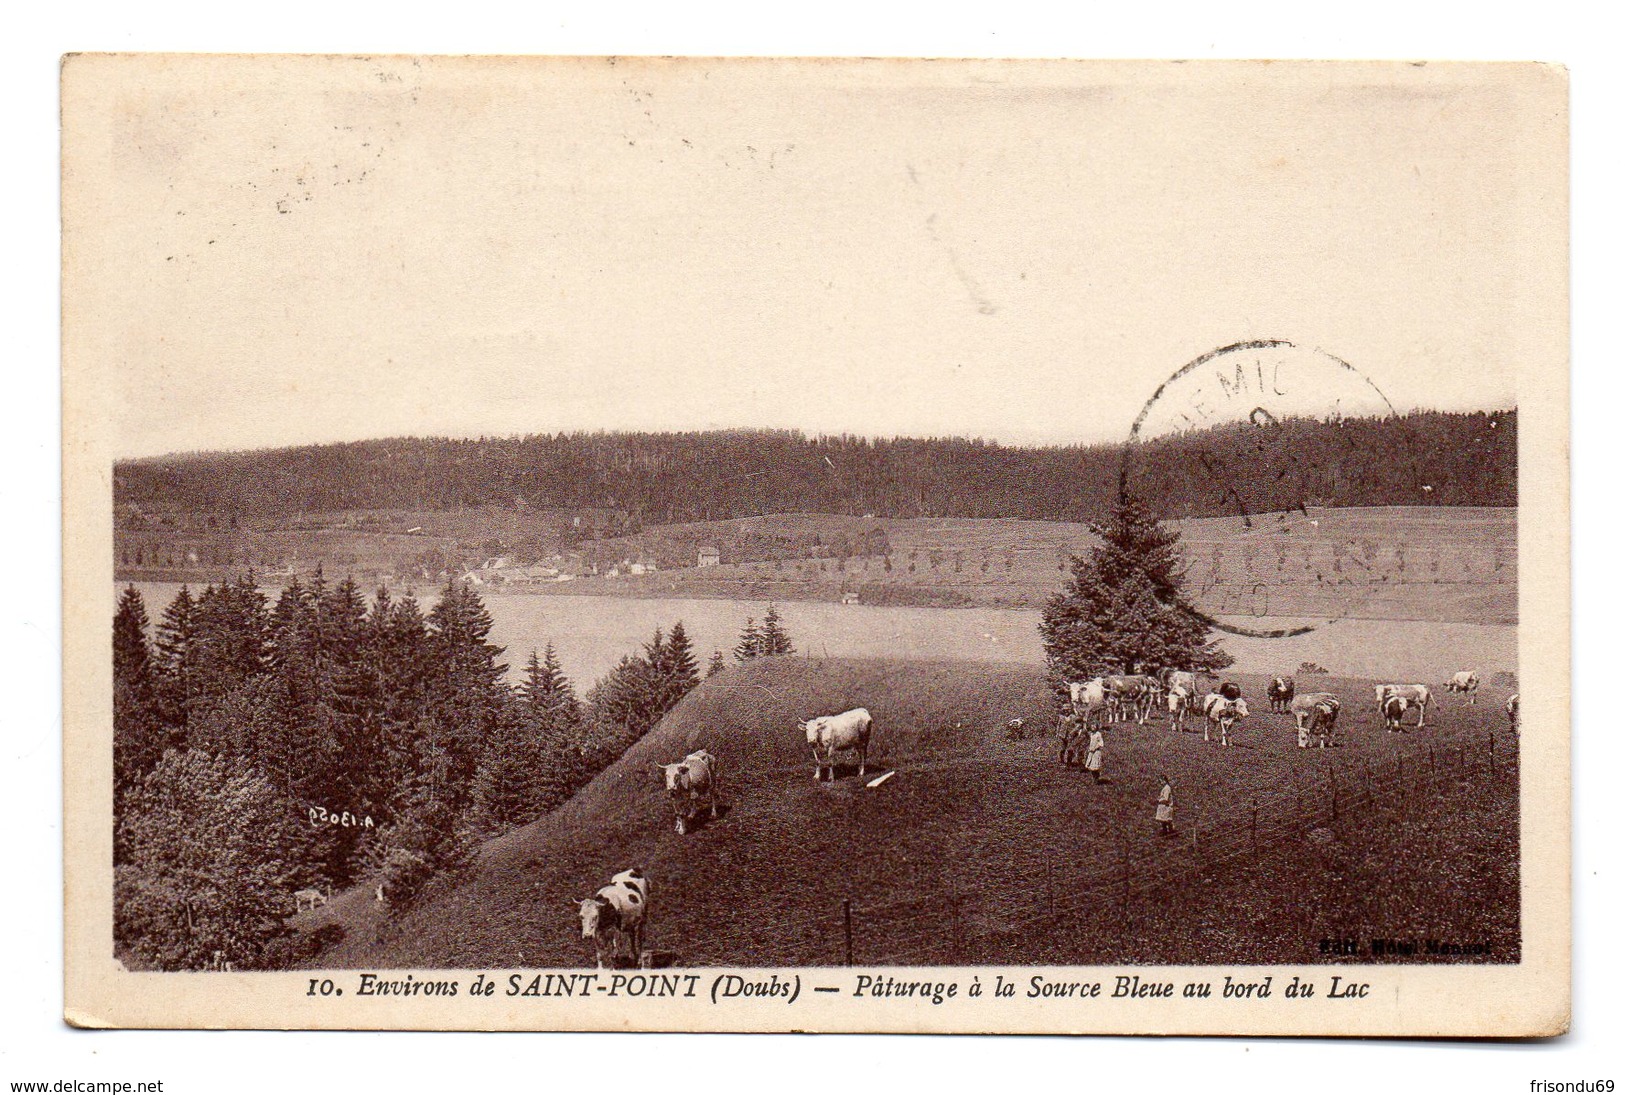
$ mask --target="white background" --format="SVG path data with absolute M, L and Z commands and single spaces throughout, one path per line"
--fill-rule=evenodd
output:
M 1620 36 L 1601 4 L 1437 5 L 1386 2 L 1349 5 L 1178 3 L 1144 11 L 1002 2 L 974 7 L 839 2 L 793 7 L 764 4 L 393 4 L 355 11 L 332 1 L 251 5 L 22 4 L 8 9 L 3 57 L 5 165 L 4 368 L 9 383 L 0 496 L 6 585 L 0 613 L 0 658 L 9 700 L 0 711 L 0 809 L 6 848 L 0 895 L 0 1092 L 14 1080 L 164 1080 L 169 1092 L 594 1090 L 632 1094 L 645 1086 L 773 1091 L 976 1089 L 1070 1091 L 1101 1087 L 1326 1092 L 1421 1091 L 1528 1092 L 1530 1080 L 1625 1080 L 1620 1067 L 1621 936 L 1619 742 L 1614 686 L 1620 600 L 1612 571 L 1619 397 L 1620 235 Z M 58 304 L 57 63 L 65 50 L 1161 57 L 1292 57 L 1546 60 L 1570 65 L 1572 83 L 1574 284 L 1575 861 L 1575 1029 L 1544 1044 L 1016 1038 L 742 1037 L 79 1032 L 62 1024 L 61 951 Z

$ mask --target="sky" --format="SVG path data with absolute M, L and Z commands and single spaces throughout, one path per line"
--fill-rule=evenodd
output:
M 1155 389 L 1189 361 L 1239 340 L 1280 339 L 1348 361 L 1383 398 L 1365 409 L 1513 407 L 1517 364 L 1541 343 L 1521 320 L 1538 292 L 1522 261 L 1539 239 L 1541 207 L 1561 192 L 1561 165 L 1533 171 L 1555 128 L 1535 107 L 1561 101 L 1561 80 L 1532 67 L 1051 64 L 835 62 L 79 57 L 64 69 L 67 360 L 104 392 L 115 457 L 415 435 L 769 427 L 876 436 L 953 434 L 1041 444 L 1120 440 Z

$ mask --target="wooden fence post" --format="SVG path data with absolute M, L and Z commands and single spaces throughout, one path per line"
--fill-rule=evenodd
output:
M 1490 766 L 1493 769 L 1495 757 L 1495 736 L 1492 730 L 1489 734 L 1488 745 L 1488 758 Z
M 1257 852 L 1257 824 L 1258 806 L 1257 806 L 1256 798 L 1251 801 L 1251 818 L 1250 825 L 1251 843 L 1253 851 Z
M 842 904 L 844 936 L 845 965 L 849 967 L 853 964 L 853 940 L 852 907 L 850 899 L 843 899 Z
M 1338 794 L 1335 763 L 1329 767 L 1331 798 L 1331 818 L 1334 823 L 1338 820 Z

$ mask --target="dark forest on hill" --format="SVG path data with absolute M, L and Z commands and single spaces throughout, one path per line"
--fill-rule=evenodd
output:
M 393 910 L 407 906 L 433 878 L 464 871 L 481 841 L 533 820 L 566 800 L 652 728 L 701 678 L 701 665 L 680 620 L 627 655 L 579 700 L 550 646 L 532 653 L 517 686 L 504 684 L 503 650 L 487 641 L 493 621 L 476 592 L 450 581 L 431 610 L 382 590 L 370 601 L 351 578 L 330 584 L 320 573 L 309 584 L 295 580 L 271 601 L 249 577 L 180 593 L 153 624 L 137 589 L 122 592 L 113 622 L 114 936 L 122 954 L 143 968 L 202 969 L 224 961 L 243 969 L 284 967 L 302 956 L 289 925 L 303 902 L 363 883 Z M 739 663 L 796 651 L 773 606 L 760 627 L 749 621 L 733 654 Z M 713 676 L 726 664 L 719 651 L 708 665 Z
M 744 430 L 682 433 L 568 433 L 479 439 L 403 438 L 242 452 L 190 454 L 118 462 L 115 468 L 114 505 L 152 512 L 190 511 L 268 520 L 303 512 L 380 509 L 433 510 L 480 506 L 616 510 L 648 525 L 800 512 L 899 517 L 1015 518 L 1072 521 L 1098 519 L 1116 499 L 1124 449 L 1118 444 L 1018 448 L 980 439 L 809 437 L 795 431 Z M 1517 502 L 1517 412 L 1418 412 L 1396 417 L 1233 425 L 1161 438 L 1138 446 L 1132 455 L 1135 489 L 1164 518 L 1198 517 L 1288 509 L 1303 504 L 1334 506 L 1444 505 L 1513 507 Z

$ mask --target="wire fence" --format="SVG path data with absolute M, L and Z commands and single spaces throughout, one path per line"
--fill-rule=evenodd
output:
M 1103 852 L 1097 846 L 1088 857 L 1068 857 L 1064 846 L 1032 847 L 998 862 L 996 878 L 978 877 L 974 886 L 934 888 L 904 900 L 868 904 L 854 899 L 786 898 L 782 917 L 771 924 L 712 923 L 702 936 L 685 940 L 680 957 L 684 965 L 949 965 L 1021 960 L 1034 940 L 1092 921 L 1121 922 L 1152 903 L 1188 894 L 1193 885 L 1218 884 L 1304 840 L 1317 829 L 1344 830 L 1385 809 L 1404 816 L 1416 810 L 1447 810 L 1452 799 L 1510 785 L 1515 797 L 1519 766 L 1516 740 L 1492 733 L 1469 733 L 1453 739 L 1403 745 L 1393 754 L 1336 758 L 1292 786 L 1263 791 L 1225 810 L 1179 810 L 1174 834 L 1165 837 L 1153 829 L 1148 802 L 1144 823 L 1115 835 Z M 985 763 L 985 756 L 937 757 L 933 766 Z
M 1263 792 L 1214 821 L 1185 814 L 1171 837 L 1142 829 L 1122 834 L 1104 856 L 1098 850 L 1083 864 L 1050 850 L 1034 849 L 1021 861 L 1002 864 L 997 881 L 970 889 L 940 889 L 900 901 L 866 904 L 847 899 L 826 903 L 797 903 L 771 928 L 717 930 L 683 957 L 697 964 L 738 962 L 741 954 L 771 956 L 770 962 L 807 965 L 950 965 L 1018 958 L 1031 938 L 1088 921 L 1131 917 L 1137 908 L 1189 891 L 1190 886 L 1220 881 L 1322 828 L 1346 828 L 1377 811 L 1446 810 L 1450 797 L 1481 792 L 1494 781 L 1517 783 L 1516 743 L 1489 733 L 1405 748 L 1392 755 L 1337 760 L 1293 787 Z

